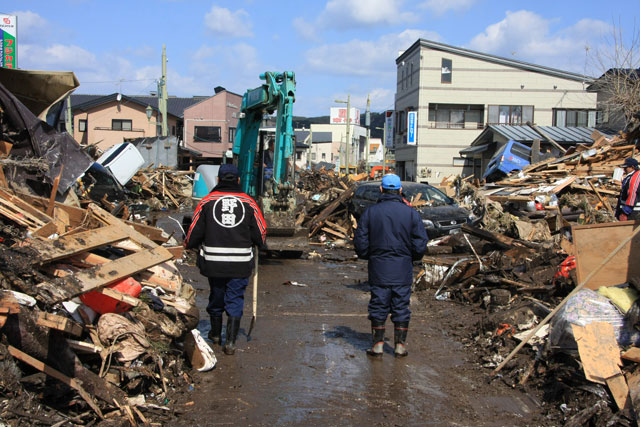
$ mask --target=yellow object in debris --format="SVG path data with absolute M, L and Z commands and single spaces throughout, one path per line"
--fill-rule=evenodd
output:
M 639 296 L 638 292 L 633 288 L 629 287 L 625 288 L 611 287 L 607 287 L 603 286 L 598 289 L 598 293 L 610 299 L 613 304 L 624 314 L 626 314 L 633 304 L 634 302 Z

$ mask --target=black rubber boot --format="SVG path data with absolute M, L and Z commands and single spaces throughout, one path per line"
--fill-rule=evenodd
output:
M 395 346 L 394 351 L 394 357 L 404 357 L 408 356 L 408 352 L 406 348 L 406 339 L 408 330 L 409 322 L 398 322 L 394 324 L 394 342 Z
M 239 330 L 241 317 L 229 317 L 227 323 L 226 336 L 225 343 L 223 349 L 224 353 L 228 355 L 233 355 L 235 352 L 235 344 L 236 340 Z
M 385 322 L 382 322 L 373 320 L 371 321 L 372 335 L 372 347 L 366 351 L 368 356 L 377 357 L 382 357 L 383 353 L 384 342 L 385 328 Z
M 213 344 L 221 344 L 221 340 L 222 326 L 223 320 L 222 316 L 210 316 L 210 322 L 211 328 L 208 334 L 208 338 L 212 341 Z

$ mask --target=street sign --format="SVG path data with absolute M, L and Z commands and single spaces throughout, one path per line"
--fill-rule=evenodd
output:
M 17 35 L 17 16 L 0 14 L 0 67 L 7 68 L 16 68 L 17 46 L 16 47 Z
M 409 111 L 407 114 L 407 123 L 408 127 L 407 132 L 407 144 L 415 145 L 417 141 L 417 111 Z

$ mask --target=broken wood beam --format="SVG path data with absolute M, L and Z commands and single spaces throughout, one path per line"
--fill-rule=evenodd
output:
M 36 320 L 36 324 L 61 331 L 77 337 L 81 336 L 83 331 L 83 327 L 72 320 L 62 316 L 51 313 L 43 312 L 39 312 Z
M 100 409 L 89 394 L 83 388 L 78 381 L 47 365 L 43 362 L 36 359 L 9 344 L 7 347 L 10 354 L 15 358 L 24 362 L 49 376 L 56 379 L 77 391 L 78 393 L 96 413 L 102 420 L 104 418 Z

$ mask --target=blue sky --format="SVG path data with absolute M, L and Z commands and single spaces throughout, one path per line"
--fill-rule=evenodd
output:
M 108 94 L 120 91 L 126 95 L 145 94 L 156 88 L 156 80 L 160 78 L 162 45 L 166 44 L 168 63 L 168 94 L 178 96 L 211 95 L 217 85 L 239 94 L 259 85 L 259 74 L 265 71 L 295 71 L 297 83 L 297 96 L 293 114 L 305 116 L 327 115 L 335 100 L 351 95 L 352 105 L 364 111 L 369 94 L 372 112 L 393 108 L 396 76 L 395 57 L 419 38 L 426 39 L 575 72 L 597 75 L 607 66 L 614 65 L 606 58 L 612 50 L 612 28 L 622 29 L 622 38 L 629 44 L 634 31 L 638 34 L 640 22 L 636 22 L 640 9 L 639 0 L 557 0 L 553 1 L 443 0 L 277 0 L 269 2 L 254 0 L 217 1 L 191 0 L 57 0 L 4 0 L 0 6 L 0 12 L 18 16 L 18 66 L 24 69 L 73 70 L 81 83 L 76 94 Z

